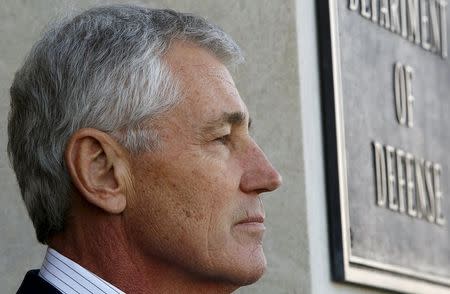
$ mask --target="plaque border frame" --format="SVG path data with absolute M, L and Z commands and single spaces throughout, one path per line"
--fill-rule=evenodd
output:
M 321 94 L 322 98 L 323 130 L 325 145 L 325 158 L 327 206 L 332 277 L 335 282 L 346 282 L 384 289 L 409 293 L 421 293 L 450 294 L 450 278 L 424 273 L 403 267 L 387 264 L 356 256 L 351 254 L 351 232 L 349 226 L 349 219 L 347 174 L 345 148 L 345 137 L 341 72 L 337 0 L 322 0 L 317 2 L 317 22 L 319 33 L 318 37 L 319 43 Z

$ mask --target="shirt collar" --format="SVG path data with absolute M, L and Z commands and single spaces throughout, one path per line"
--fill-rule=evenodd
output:
M 55 249 L 48 248 L 46 255 L 41 268 L 39 272 L 39 276 L 58 289 L 62 294 L 125 294 L 125 293 L 106 281 L 84 268 L 80 265 L 59 253 Z

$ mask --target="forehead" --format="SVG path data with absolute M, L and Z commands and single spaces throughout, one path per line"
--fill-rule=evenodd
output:
M 181 42 L 175 42 L 165 57 L 170 69 L 176 78 L 180 82 L 184 98 L 179 107 L 184 107 L 186 114 L 195 115 L 199 118 L 210 119 L 220 116 L 225 112 L 242 112 L 247 113 L 246 107 L 239 95 L 233 80 L 227 68 L 216 58 L 208 51 L 197 46 L 191 43 Z

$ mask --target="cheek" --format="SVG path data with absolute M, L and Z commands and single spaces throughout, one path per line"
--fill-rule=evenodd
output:
M 128 233 L 131 237 L 132 247 L 136 248 L 140 253 L 147 257 L 156 256 L 180 266 L 199 263 L 191 257 L 200 256 L 207 246 L 204 235 L 207 235 L 207 228 L 203 227 L 208 221 L 207 208 L 204 203 L 195 200 L 196 188 L 188 182 L 182 182 L 180 178 L 176 181 L 156 177 L 156 181 L 146 182 L 137 185 L 135 201 L 132 206 L 128 207 L 125 219 Z
M 191 225 L 195 222 L 205 222 L 208 202 L 200 195 L 204 190 L 199 183 L 204 181 L 204 179 L 200 180 L 200 175 L 196 176 L 195 172 L 186 173 L 186 171 L 175 168 L 165 168 L 162 166 L 157 166 L 154 170 L 158 171 L 144 172 L 137 176 L 136 195 L 136 204 L 134 208 L 139 213 L 142 218 L 150 218 L 157 222 L 157 226 L 166 226 L 187 227 L 187 222 Z
M 175 263 L 193 266 L 203 264 L 202 268 L 209 265 L 212 251 L 222 251 L 232 245 L 231 227 L 241 214 L 239 210 L 238 194 L 239 182 L 237 174 L 239 167 L 232 167 L 230 163 L 198 156 L 193 158 L 179 158 L 162 163 L 136 167 L 134 171 L 134 183 L 136 194 L 128 209 L 127 220 L 129 233 L 133 235 L 133 240 L 146 255 L 158 255 Z
M 231 223 L 230 216 L 231 212 L 230 189 L 224 182 L 228 177 L 217 164 L 203 164 L 199 161 L 191 160 L 195 165 L 188 166 L 183 164 L 174 162 L 169 165 L 155 165 L 136 169 L 134 179 L 136 193 L 128 207 L 129 214 L 135 224 L 141 221 L 139 233 L 142 237 L 149 236 L 153 239 L 171 240 L 177 242 L 192 243 L 194 238 L 197 242 L 207 243 L 211 233 L 219 230 L 223 231 L 224 222 Z

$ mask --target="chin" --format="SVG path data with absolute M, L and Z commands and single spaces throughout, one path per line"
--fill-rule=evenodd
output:
M 267 264 L 265 256 L 262 250 L 256 254 L 254 252 L 248 256 L 239 258 L 237 263 L 232 266 L 231 271 L 222 276 L 229 282 L 237 286 L 244 286 L 252 284 L 259 280 L 265 272 L 267 267 Z
M 239 281 L 238 279 L 238 282 L 240 286 L 244 286 L 252 284 L 259 280 L 262 277 L 266 270 L 266 266 L 262 267 L 257 269 L 255 269 L 248 273 L 244 276 L 243 275 Z

